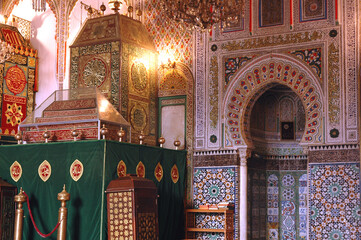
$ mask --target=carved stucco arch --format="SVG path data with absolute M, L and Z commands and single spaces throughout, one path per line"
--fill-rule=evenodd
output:
M 187 65 L 183 63 L 177 62 L 173 68 L 160 71 L 159 78 L 159 89 L 158 96 L 160 97 L 177 96 L 182 95 L 186 96 L 186 126 L 187 130 L 186 139 L 186 147 L 189 154 L 193 153 L 193 131 L 194 113 L 193 108 L 194 90 L 194 79 L 193 75 L 191 71 Z
M 300 143 L 302 145 L 320 144 L 324 142 L 323 135 L 323 102 L 324 96 L 319 78 L 306 64 L 291 56 L 284 54 L 273 53 L 264 55 L 254 59 L 236 73 L 227 90 L 223 103 L 225 147 L 232 148 L 246 147 L 253 148 L 250 132 L 250 115 L 254 104 L 261 95 L 269 89 L 278 84 L 284 85 L 288 87 L 298 95 L 301 100 L 305 110 L 306 120 L 305 130 Z

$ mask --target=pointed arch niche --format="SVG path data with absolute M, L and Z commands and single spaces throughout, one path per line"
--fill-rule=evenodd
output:
M 235 75 L 225 95 L 223 107 L 224 117 L 224 146 L 228 148 L 235 148 L 244 147 L 253 148 L 253 143 L 250 132 L 251 111 L 255 103 L 260 96 L 268 90 L 277 85 L 284 85 L 291 89 L 294 93 L 298 95 L 305 110 L 305 122 L 304 132 L 300 141 L 300 145 L 320 144 L 324 142 L 323 131 L 323 94 L 319 78 L 314 74 L 310 68 L 303 63 L 292 57 L 284 54 L 278 54 L 272 53 L 256 58 Z
M 189 68 L 185 64 L 176 62 L 174 68 L 162 69 L 159 84 L 159 90 L 158 94 L 159 100 L 159 136 L 163 135 L 166 141 L 165 147 L 174 148 L 173 142 L 178 139 L 181 143 L 180 149 L 187 149 L 188 153 L 192 152 L 193 140 L 192 136 L 193 130 L 193 88 L 194 78 Z

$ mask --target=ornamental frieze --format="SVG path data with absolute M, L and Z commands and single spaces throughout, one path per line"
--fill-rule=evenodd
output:
M 339 51 L 335 44 L 331 43 L 329 47 L 328 58 L 329 65 L 328 68 L 328 92 L 329 96 L 328 97 L 329 112 L 328 114 L 330 123 L 333 124 L 338 124 L 340 121 L 340 92 L 339 69 L 339 57 L 340 59 Z
M 309 42 L 319 40 L 323 38 L 323 33 L 319 31 L 315 31 L 311 32 L 303 32 L 295 33 L 280 35 L 268 36 L 256 38 L 251 38 L 239 41 L 228 42 L 221 45 L 221 48 L 228 51 L 232 51 L 258 48 L 275 46 L 279 45 L 296 44 Z
M 216 56 L 213 56 L 211 59 L 210 73 L 211 77 L 210 86 L 209 98 L 210 106 L 210 114 L 211 126 L 212 128 L 216 128 L 218 121 L 218 94 L 219 96 L 218 87 L 218 61 Z

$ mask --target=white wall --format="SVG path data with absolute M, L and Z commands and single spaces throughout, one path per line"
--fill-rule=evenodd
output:
M 35 102 L 36 106 L 40 105 L 51 93 L 58 89 L 58 84 L 56 78 L 57 46 L 55 38 L 56 30 L 56 19 L 53 13 L 50 9 L 48 5 L 45 12 L 36 13 L 32 8 L 32 0 L 23 0 L 15 7 L 12 13 L 14 15 L 32 22 L 32 34 L 31 41 L 32 47 L 38 51 L 39 62 L 38 83 L 38 91 L 35 96 Z

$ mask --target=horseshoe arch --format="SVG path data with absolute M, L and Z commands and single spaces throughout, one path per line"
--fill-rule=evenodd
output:
M 287 86 L 298 95 L 305 109 L 306 124 L 304 133 L 301 140 L 300 145 L 318 144 L 323 143 L 323 98 L 324 98 L 320 81 L 317 75 L 304 63 L 286 54 L 280 54 L 272 53 L 264 55 L 253 60 L 242 69 L 236 73 L 225 95 L 223 104 L 224 124 L 224 146 L 228 148 L 236 148 L 244 146 L 251 148 L 253 147 L 250 132 L 250 115 L 254 104 L 261 95 L 273 86 L 280 84 Z

